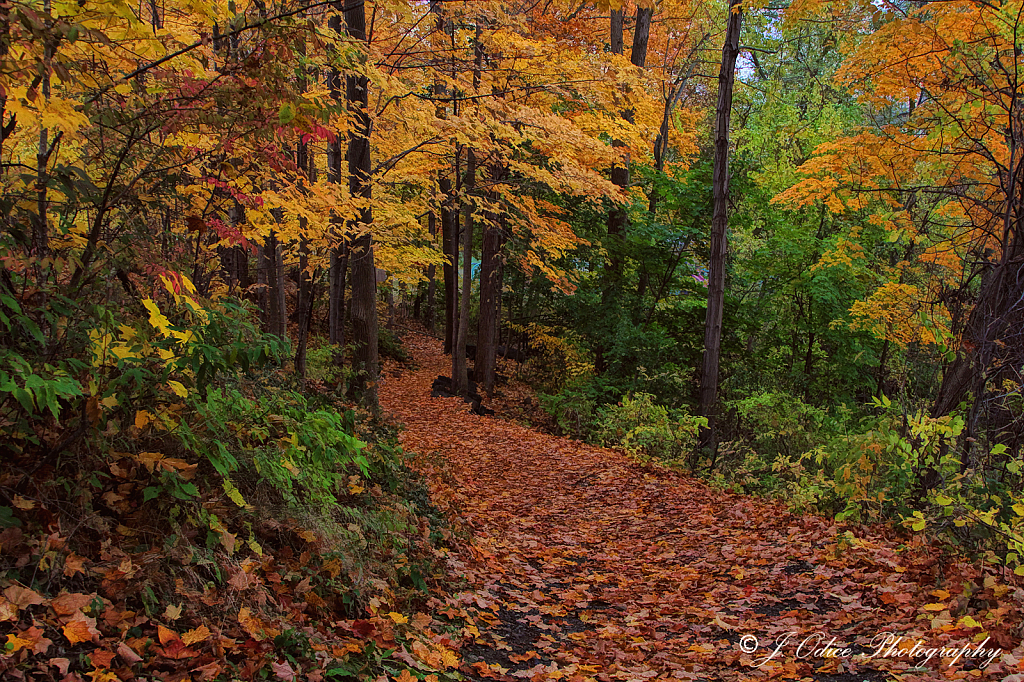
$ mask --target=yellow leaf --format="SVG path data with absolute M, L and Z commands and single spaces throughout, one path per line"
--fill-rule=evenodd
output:
M 180 397 L 184 398 L 188 396 L 188 391 L 183 384 L 177 381 L 170 380 L 166 383 L 171 389 L 174 393 Z
M 143 305 L 150 311 L 149 323 L 163 335 L 170 336 L 170 321 L 161 312 L 156 303 L 151 299 L 143 299 Z
M 27 639 L 21 638 L 14 634 L 7 634 L 7 641 L 5 647 L 7 653 L 14 653 L 23 648 L 30 647 L 33 645 L 32 641 Z
M 19 495 L 15 495 L 13 501 L 14 506 L 19 509 L 26 510 L 30 510 L 35 508 L 36 504 L 34 500 L 27 499 Z
M 960 619 L 957 624 L 957 627 L 980 627 L 982 626 L 969 615 Z
M 941 603 L 931 603 L 933 604 L 928 604 L 922 607 L 925 611 L 942 611 L 947 607 Z
M 111 395 L 101 400 L 100 402 L 105 408 L 111 409 L 120 403 L 115 395 Z
M 134 421 L 134 425 L 140 430 L 144 428 L 152 419 L 152 415 L 148 411 L 144 410 L 140 410 L 136 412 Z
M 185 632 L 181 637 L 182 642 L 187 646 L 205 641 L 210 638 L 211 634 L 210 630 L 204 625 L 202 625 L 195 629 Z
M 172 621 L 176 620 L 181 617 L 182 607 L 178 605 L 169 604 L 166 608 L 163 617 L 167 619 Z
M 229 479 L 224 479 L 222 484 L 226 494 L 236 505 L 242 508 L 247 508 L 248 506 L 244 498 L 236 486 Z
M 395 612 L 391 612 L 387 615 L 396 623 L 399 624 L 403 624 L 408 623 L 408 618 L 400 613 Z

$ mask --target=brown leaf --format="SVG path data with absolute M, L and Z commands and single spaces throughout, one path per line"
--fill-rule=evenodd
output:
M 110 651 L 101 650 L 92 652 L 89 656 L 90 663 L 97 668 L 108 668 L 113 660 L 115 653 Z
M 53 642 L 44 636 L 44 632 L 40 627 L 33 626 L 21 634 L 21 637 L 29 641 L 32 651 L 37 654 L 45 654 Z
M 192 669 L 192 672 L 200 674 L 199 675 L 198 679 L 202 682 L 214 679 L 223 671 L 223 667 L 218 662 L 214 661 L 205 665 L 197 667 Z
M 18 612 L 18 607 L 3 597 L 0 597 L 0 621 L 16 620 Z
M 9 601 L 22 609 L 37 605 L 44 603 L 45 599 L 33 590 L 19 585 L 12 585 L 4 590 L 4 594 Z
M 73 577 L 79 573 L 85 573 L 85 559 L 74 553 L 70 553 L 65 559 L 63 574 L 66 577 Z
M 143 661 L 142 657 L 137 654 L 133 649 L 124 642 L 120 642 L 117 646 L 117 652 L 126 663 L 133 664 Z
M 277 679 L 283 682 L 290 682 L 295 679 L 296 674 L 287 661 L 275 662 L 271 663 L 271 667 Z
M 58 668 L 59 673 L 62 675 L 67 675 L 70 664 L 70 659 L 64 658 L 52 658 L 48 661 L 50 665 L 52 665 Z
M 50 605 L 58 616 L 69 616 L 84 609 L 91 604 L 96 597 L 96 594 L 70 593 L 64 593 L 50 601 Z

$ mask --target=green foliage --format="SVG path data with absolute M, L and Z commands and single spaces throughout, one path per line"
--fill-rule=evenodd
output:
M 653 395 L 642 393 L 624 396 L 619 404 L 600 408 L 595 436 L 598 442 L 607 446 L 621 447 L 632 455 L 670 462 L 680 462 L 694 454 L 698 430 L 707 424 L 706 418 L 693 416 L 678 410 L 673 410 L 653 402 Z
M 385 327 L 381 327 L 378 331 L 378 350 L 381 358 L 390 358 L 402 363 L 409 361 L 409 356 L 402 345 L 402 339 L 398 333 Z
M 583 387 L 569 387 L 556 394 L 539 394 L 538 398 L 541 407 L 554 418 L 556 424 L 563 434 L 582 440 L 588 440 L 591 436 L 596 424 L 596 399 Z

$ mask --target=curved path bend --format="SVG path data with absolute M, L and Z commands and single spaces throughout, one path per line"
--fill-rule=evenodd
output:
M 406 426 L 400 438 L 429 476 L 434 503 L 454 516 L 472 535 L 467 549 L 451 559 L 451 570 L 469 580 L 466 591 L 448 600 L 477 626 L 464 629 L 463 671 L 472 677 L 505 680 L 715 680 L 778 679 L 839 681 L 993 679 L 1024 671 L 1020 609 L 1024 591 L 975 574 L 972 565 L 946 560 L 922 547 L 906 548 L 877 529 L 843 525 L 815 516 L 790 513 L 782 504 L 716 491 L 698 480 L 637 463 L 618 452 L 536 432 L 510 421 L 471 414 L 461 400 L 429 397 L 433 378 L 449 372 L 449 362 L 433 338 L 411 332 L 406 338 L 416 369 L 389 367 L 379 387 L 383 407 Z M 941 659 L 941 650 L 926 661 L 926 648 L 967 647 L 973 655 Z M 1004 652 L 990 664 L 976 649 L 982 632 L 991 637 L 983 647 Z

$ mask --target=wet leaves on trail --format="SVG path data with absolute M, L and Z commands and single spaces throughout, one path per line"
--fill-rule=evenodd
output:
M 401 439 L 429 476 L 434 503 L 464 525 L 473 537 L 469 547 L 451 559 L 453 572 L 469 581 L 466 592 L 449 598 L 449 615 L 468 615 L 473 623 L 462 631 L 463 672 L 474 678 L 599 680 L 693 679 L 908 680 L 998 679 L 1023 672 L 1024 589 L 967 563 L 943 556 L 933 548 L 911 545 L 892 530 L 843 525 L 816 516 L 792 514 L 781 504 L 724 493 L 697 480 L 632 461 L 620 453 L 536 432 L 507 420 L 470 414 L 462 400 L 430 397 L 430 384 L 449 364 L 432 338 L 410 334 L 407 340 L 417 368 L 385 376 L 379 390 L 384 407 L 406 426 Z M 926 661 L 927 651 L 944 646 L 972 654 L 937 651 Z M 998 650 L 991 662 L 977 649 Z

